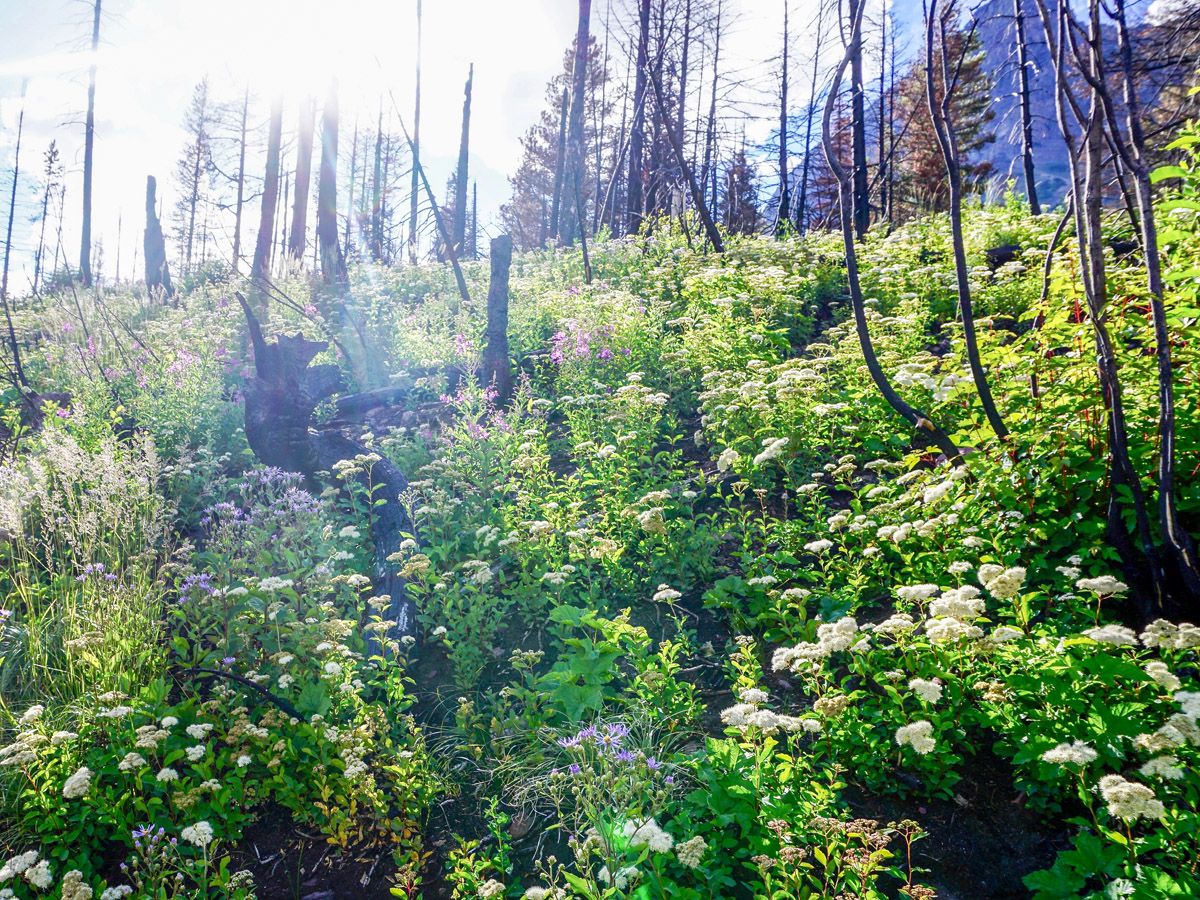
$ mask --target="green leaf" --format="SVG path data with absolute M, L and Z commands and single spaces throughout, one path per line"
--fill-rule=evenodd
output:
M 1165 165 L 1154 169 L 1150 174 L 1150 180 L 1152 184 L 1171 178 L 1184 178 L 1188 176 L 1188 171 L 1182 167 L 1177 165 Z

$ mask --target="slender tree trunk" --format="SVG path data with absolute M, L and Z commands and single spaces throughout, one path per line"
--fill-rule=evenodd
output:
M 897 41 L 895 37 L 895 23 L 893 19 L 893 38 L 890 45 L 890 59 L 888 89 L 888 107 L 891 113 L 887 118 L 888 144 L 887 167 L 884 180 L 887 190 L 886 220 L 889 231 L 893 225 L 895 202 L 895 157 L 897 140 L 895 129 L 895 98 L 897 50 Z
M 411 146 L 412 160 L 412 169 L 408 236 L 408 255 L 411 266 L 417 264 L 417 234 L 419 182 L 420 151 L 421 97 L 422 24 L 422 0 L 417 0 L 417 16 L 416 79 L 414 110 L 414 126 Z
M 383 228 L 382 211 L 383 171 L 382 167 L 383 129 L 383 111 L 381 102 L 378 115 L 374 157 L 371 215 L 371 259 L 379 263 L 383 257 Z M 413 164 L 416 169 L 420 169 L 420 164 L 415 155 Z
M 456 253 L 460 255 L 465 251 L 465 235 L 469 166 L 470 123 L 473 80 L 473 64 L 471 64 L 464 91 L 464 98 L 460 144 L 455 186 L 453 235 Z
M 281 265 L 287 254 L 288 222 L 288 215 L 290 195 L 290 172 L 285 172 L 281 174 L 282 194 L 282 215 L 281 228 L 279 237 L 278 256 Z M 274 258 L 272 262 L 274 268 Z
M 58 220 L 56 228 L 56 239 L 55 252 L 52 273 L 57 273 L 60 269 L 61 264 L 64 257 L 63 242 L 63 232 L 65 213 L 66 180 L 64 179 L 60 187 L 59 195 L 58 214 Z
M 1037 193 L 1034 163 L 1034 157 L 1029 69 L 1028 46 L 1025 26 L 1024 5 L 1025 0 L 1013 0 L 1017 46 L 1018 74 L 1018 82 L 1022 143 L 1022 157 L 1027 198 L 1033 215 L 1040 215 L 1041 209 Z
M 478 258 L 478 188 L 477 181 L 472 183 L 472 202 L 471 225 L 469 233 L 468 248 L 468 257 L 473 260 Z
M 184 276 L 191 271 L 194 243 L 196 218 L 200 201 L 202 165 L 204 142 L 204 113 L 197 128 L 196 139 L 193 149 L 193 169 L 190 176 L 188 199 L 189 214 L 185 244 L 185 259 L 183 269 Z
M 879 200 L 878 221 L 885 221 L 888 203 L 888 192 L 889 184 L 887 174 L 888 160 L 886 143 L 888 112 L 886 82 L 887 64 L 888 10 L 886 5 L 881 12 L 880 29 L 879 111 L 878 116 L 878 164 L 876 177 L 879 183 Z
M 635 234 L 640 230 L 644 213 L 643 200 L 645 118 L 649 48 L 649 36 L 651 0 L 641 0 L 639 12 L 639 26 L 636 52 L 634 101 L 629 153 L 629 170 L 626 201 L 627 210 L 626 221 L 626 234 Z
M 249 87 L 245 91 L 240 125 L 239 154 L 233 248 L 233 271 L 235 275 L 239 274 L 241 261 L 241 239 L 245 182 L 245 169 L 249 99 Z
M 685 7 L 680 62 L 677 111 L 675 124 L 677 139 L 680 146 L 686 147 L 686 107 L 691 29 L 692 0 L 686 0 Z
M 583 183 L 585 153 L 584 134 L 585 94 L 589 56 L 591 0 L 579 0 L 575 53 L 572 76 L 572 93 L 568 132 L 567 164 L 566 169 L 570 183 L 577 187 Z M 565 205 L 560 223 L 559 240 L 564 245 L 573 244 L 576 231 L 586 220 L 586 212 L 581 207 L 581 189 L 571 191 L 571 202 Z
M 1129 30 L 1124 0 L 1113 0 L 1113 10 L 1117 25 L 1127 142 L 1123 140 L 1114 120 L 1113 136 L 1133 176 L 1141 230 L 1141 239 L 1155 338 L 1159 404 L 1159 444 L 1157 466 L 1159 522 L 1168 553 L 1178 573 L 1182 595 L 1192 598 L 1185 612 L 1192 616 L 1200 599 L 1200 564 L 1194 540 L 1180 521 L 1176 503 L 1175 474 L 1175 453 L 1176 435 L 1171 340 L 1166 319 L 1156 220 L 1145 135 L 1142 127 L 1141 105 L 1134 73 L 1134 46 Z
M 339 122 L 337 84 L 331 81 L 323 110 L 320 166 L 318 188 L 316 236 L 319 249 L 321 274 L 323 282 L 340 290 L 348 289 L 348 277 L 344 255 L 338 242 L 337 211 L 338 133 Z
M 667 133 L 676 162 L 684 176 L 690 190 L 693 202 L 701 218 L 709 242 L 717 253 L 724 253 L 723 240 L 705 203 L 702 191 L 685 157 L 682 145 L 678 142 L 676 132 L 668 127 Z M 665 122 L 667 115 L 661 86 L 656 73 L 651 80 L 657 106 Z
M 1067 5 L 1059 2 L 1051 14 L 1044 0 L 1036 0 L 1054 68 L 1056 109 L 1060 130 L 1068 150 L 1069 169 L 1073 187 L 1075 225 L 1083 288 L 1092 325 L 1097 358 L 1097 373 L 1106 409 L 1110 464 L 1110 486 L 1108 502 L 1108 538 L 1139 589 L 1134 593 L 1139 615 L 1145 622 L 1162 613 L 1165 605 L 1163 574 L 1152 540 L 1142 485 L 1131 460 L 1117 357 L 1105 320 L 1107 285 L 1101 226 L 1103 182 L 1103 102 L 1095 87 L 1104 80 L 1099 58 L 1101 44 L 1098 10 L 1092 6 L 1086 59 L 1075 53 L 1079 73 L 1089 82 L 1089 107 L 1085 110 L 1076 96 L 1072 73 L 1068 70 L 1067 57 L 1072 40 L 1071 29 L 1080 30 Z M 1141 555 L 1132 544 L 1123 518 L 1126 508 L 1132 508 Z
M 812 131 L 816 113 L 820 68 L 820 56 L 824 35 L 824 22 L 827 0 L 818 0 L 818 9 L 815 32 L 815 46 L 813 52 L 813 65 L 806 125 L 805 152 L 802 168 L 797 217 L 798 232 L 802 235 L 807 231 L 808 209 L 808 191 L 812 145 Z
M 550 213 L 550 233 L 557 237 L 559 230 L 564 177 L 567 153 L 567 130 L 569 106 L 569 91 L 565 87 L 561 99 L 560 117 L 554 182 Z
M 289 243 L 289 251 L 292 258 L 298 262 L 302 261 L 307 244 L 307 209 L 311 185 L 311 171 L 313 140 L 315 125 L 315 104 L 312 98 L 306 97 L 301 102 L 298 126 L 297 155 L 295 177 L 293 187 L 293 207 Z
M 789 0 L 784 0 L 784 16 L 781 85 L 779 127 L 779 170 L 780 174 L 779 201 L 775 225 L 776 236 L 783 236 L 788 230 L 790 218 L 790 175 L 788 163 L 788 97 L 789 25 Z
M 343 244 L 346 255 L 350 255 L 352 243 L 352 223 L 355 215 L 354 200 L 354 193 L 357 177 L 358 124 L 357 116 L 352 138 L 352 151 L 350 165 L 350 175 L 348 193 L 348 201 L 343 240 Z
M 952 118 L 953 101 L 958 85 L 960 70 L 952 70 L 947 48 L 947 17 L 954 15 L 954 6 L 949 4 L 943 12 L 938 10 L 938 0 L 929 0 L 927 7 L 925 65 L 927 102 L 934 131 L 946 169 L 950 200 L 949 213 L 960 312 L 969 367 L 986 417 L 996 437 L 1002 441 L 1008 440 L 1009 433 L 996 406 L 979 353 L 962 222 L 962 176 L 955 125 Z M 942 97 L 938 97 L 935 72 L 940 70 L 942 78 Z
M 170 297 L 174 293 L 167 259 L 161 223 L 157 214 L 156 183 L 154 176 L 147 176 L 145 204 L 146 225 L 143 238 L 146 289 L 149 296 L 161 292 L 164 297 Z M 267 237 L 269 243 L 271 235 L 268 227 Z
M 461 300 L 464 304 L 469 305 L 471 301 L 469 291 L 451 235 L 449 226 L 445 222 L 423 166 L 418 163 L 417 168 L 420 180 L 433 214 L 439 237 L 446 249 L 447 256 L 451 265 Z M 401 126 L 411 153 L 413 146 L 412 139 L 401 122 Z
M 52 180 L 53 172 L 48 170 L 46 183 L 43 192 L 43 200 L 41 208 L 41 218 L 39 232 L 38 246 L 35 256 L 35 265 L 32 286 L 32 294 L 37 294 L 44 262 L 45 244 L 45 234 L 48 215 L 51 191 L 53 185 Z M 47 169 L 53 169 L 49 165 Z
M 851 49 L 851 75 L 852 89 L 851 100 L 853 128 L 852 139 L 853 161 L 854 217 L 855 232 L 858 239 L 862 240 L 868 230 L 870 221 L 870 196 L 867 166 L 866 141 L 865 94 L 863 71 L 862 31 L 861 26 L 850 34 L 854 45 Z M 853 5 L 861 6 L 867 0 L 850 0 Z
M 259 224 L 251 275 L 257 293 L 264 287 L 269 273 L 280 178 L 280 155 L 282 131 L 282 97 L 276 97 L 273 101 L 270 114 L 267 155 Z
M 595 137 L 594 159 L 595 173 L 591 230 L 593 235 L 597 233 L 600 227 L 603 215 L 606 211 L 601 200 L 602 196 L 603 153 L 607 128 L 607 94 L 609 63 L 610 19 L 612 6 L 611 1 L 606 4 L 604 53 L 602 70 L 604 74 L 599 105 L 599 122 L 596 121 L 596 104 L 593 104 L 593 126 Z
M 85 138 L 83 184 L 83 205 L 80 260 L 79 272 L 82 283 L 85 287 L 92 284 L 91 255 L 92 191 L 94 160 L 96 66 L 95 57 L 98 50 L 102 0 L 95 0 L 91 48 L 93 58 L 89 68 L 89 76 L 87 108 L 85 124 Z
M 12 244 L 12 237 L 20 172 L 19 167 L 21 143 L 23 134 L 24 104 L 27 83 L 23 81 L 21 92 L 22 102 L 18 118 L 16 142 L 14 154 L 13 172 L 9 211 L 7 221 L 2 274 L 0 274 L 0 299 L 2 303 L 11 351 L 13 356 L 14 372 L 18 389 L 29 389 L 29 384 L 23 366 L 11 311 L 8 292 L 8 282 Z
M 512 394 L 511 368 L 508 345 L 509 278 L 512 254 L 512 239 L 505 234 L 492 239 L 490 247 L 491 274 L 487 304 L 487 323 L 484 350 L 482 356 L 482 379 L 485 387 L 494 387 L 497 393 L 497 403 L 502 406 L 507 404 Z
M 718 197 L 717 122 L 717 106 L 719 82 L 719 65 L 723 0 L 717 0 L 717 9 L 715 23 L 711 96 L 706 135 L 703 171 L 701 181 L 706 190 L 711 183 L 710 209 L 716 210 Z
M 921 411 L 908 404 L 895 390 L 879 362 L 870 334 L 858 269 L 855 230 L 856 211 L 854 207 L 859 195 L 854 186 L 853 172 L 847 170 L 839 158 L 834 141 L 832 121 L 842 82 L 848 68 L 853 68 L 857 54 L 860 69 L 862 47 L 861 36 L 863 12 L 867 0 L 852 0 L 849 10 L 850 20 L 846 25 L 849 35 L 845 53 L 834 74 L 824 108 L 822 132 L 824 150 L 828 165 L 837 182 L 841 229 L 846 258 L 847 283 L 854 315 L 856 331 L 867 369 L 874 383 L 891 407 L 920 432 L 925 432 L 953 465 L 962 465 L 960 452 L 948 436 Z M 863 128 L 863 120 L 857 117 L 851 124 L 857 130 Z M 865 135 L 855 135 L 855 141 L 860 140 L 865 145 Z

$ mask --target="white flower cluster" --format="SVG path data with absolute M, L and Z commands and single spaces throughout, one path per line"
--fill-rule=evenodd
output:
M 1160 661 L 1149 661 L 1144 667 L 1145 672 L 1160 686 L 1167 690 L 1178 691 L 1182 683 L 1178 677 L 1172 673 L 1166 664 Z
M 1042 759 L 1046 762 L 1059 765 L 1071 764 L 1076 765 L 1086 765 L 1095 760 L 1098 756 L 1097 752 L 1087 743 L 1079 741 L 1075 741 L 1071 743 L 1061 743 L 1042 754 Z
M 942 590 L 937 584 L 917 584 L 919 585 L 902 586 L 896 589 L 896 594 L 898 598 L 907 602 L 920 603 L 938 594 Z
M 1137 635 L 1133 630 L 1127 627 L 1114 624 L 1107 624 L 1088 629 L 1083 633 L 1088 637 L 1097 642 L 1117 646 L 1134 646 L 1137 642 Z
M 931 602 L 929 610 L 931 616 L 938 617 L 943 616 L 966 621 L 978 618 L 984 614 L 986 606 L 980 595 L 979 589 L 971 585 L 966 585 L 955 589 L 944 591 L 939 598 Z
M 185 827 L 181 832 L 181 837 L 195 846 L 202 848 L 206 847 L 212 842 L 214 835 L 211 825 L 206 821 L 199 821 L 193 825 Z
M 658 825 L 654 818 L 649 818 L 640 823 L 631 820 L 624 823 L 623 834 L 629 841 L 630 846 L 635 848 L 645 846 L 653 852 L 665 853 L 670 851 L 674 846 L 674 840 L 672 836 Z
M 67 799 L 77 799 L 86 795 L 91 785 L 92 773 L 88 767 L 84 766 L 76 770 L 65 782 L 63 788 L 63 796 Z
M 820 721 L 812 718 L 795 717 L 777 713 L 761 708 L 759 704 L 766 702 L 767 693 L 759 689 L 746 689 L 741 694 L 742 701 L 721 711 L 721 719 L 724 724 L 739 729 L 743 734 L 753 727 L 766 735 L 779 730 L 795 733 L 802 730 L 811 733 L 819 731 L 821 727 Z
M 692 869 L 698 868 L 707 849 L 707 843 L 702 836 L 697 835 L 687 841 L 679 843 L 675 848 L 676 856 L 679 861 L 685 868 Z
M 1164 619 L 1159 619 L 1149 624 L 1139 637 L 1146 647 L 1159 647 L 1171 650 L 1182 650 L 1200 647 L 1200 627 L 1187 623 L 1176 625 Z
M 760 466 L 779 457 L 789 444 L 789 438 L 785 437 L 764 439 L 763 444 L 763 449 L 754 458 L 752 463 L 756 466 Z
M 665 584 L 660 584 L 656 592 L 652 598 L 655 603 L 670 603 L 681 598 L 682 594 L 678 591 L 671 588 Z
M 909 681 L 909 687 L 921 700 L 932 705 L 937 703 L 941 698 L 943 694 L 943 687 L 941 683 L 936 680 L 931 680 L 915 678 Z
M 1007 568 L 992 564 L 984 564 L 979 567 L 977 573 L 979 581 L 994 598 L 1001 599 L 1009 599 L 1015 596 L 1020 591 L 1026 576 L 1026 569 L 1022 567 L 1015 567 Z
M 489 879 L 481 884 L 477 890 L 477 897 L 483 898 L 502 897 L 506 889 L 504 884 L 494 879 Z
M 0 870 L 0 882 L 4 882 L 20 876 L 33 886 L 43 890 L 49 888 L 53 882 L 52 876 L 48 860 L 41 859 L 38 851 L 30 850 L 8 860 Z
M 790 648 L 786 647 L 779 648 L 773 653 L 772 664 L 774 671 L 798 671 L 806 661 L 826 658 L 833 653 L 850 649 L 859 637 L 859 627 L 854 617 L 844 617 L 831 623 L 823 623 L 818 627 L 817 642 L 802 642 Z
M 1185 772 L 1177 757 L 1169 754 L 1151 759 L 1138 770 L 1142 775 L 1151 778 L 1160 778 L 1166 780 L 1181 780 L 1184 776 Z
M 898 728 L 895 734 L 895 743 L 900 746 L 909 745 L 919 754 L 923 755 L 932 751 L 936 745 L 933 735 L 933 724 L 926 720 L 919 720 Z
M 1161 801 L 1157 799 L 1152 789 L 1139 783 L 1129 781 L 1119 775 L 1111 774 L 1101 779 L 1097 788 L 1112 815 L 1126 821 L 1133 821 L 1140 818 L 1160 820 L 1165 814 L 1165 809 Z
M 1092 592 L 1101 597 L 1105 597 L 1123 593 L 1128 590 L 1128 585 L 1111 576 L 1103 576 L 1096 578 L 1079 578 L 1075 584 L 1078 589 Z

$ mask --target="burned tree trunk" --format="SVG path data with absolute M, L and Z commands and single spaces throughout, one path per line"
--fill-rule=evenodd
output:
M 348 286 L 348 277 L 345 259 L 338 242 L 337 227 L 338 110 L 337 84 L 331 82 L 322 117 L 322 148 L 319 173 L 316 233 L 319 247 L 321 275 L 325 284 L 344 291 Z
M 146 199 L 146 226 L 144 234 L 144 252 L 146 285 L 148 293 L 159 291 L 165 296 L 169 297 L 174 293 L 165 252 L 164 238 L 156 207 L 156 180 L 154 176 L 147 176 Z
M 329 347 L 327 342 L 308 340 L 300 334 L 279 336 L 273 344 L 266 343 L 258 320 L 243 296 L 238 294 L 254 347 L 255 371 L 245 388 L 245 430 L 248 443 L 258 459 L 264 464 L 299 473 L 314 487 L 327 479 L 337 463 L 371 453 L 364 445 L 335 430 L 314 428 L 311 417 L 316 406 L 343 388 L 342 374 L 333 364 L 309 365 L 315 356 Z M 415 607 L 388 556 L 396 552 L 405 536 L 413 534 L 415 529 L 399 497 L 408 487 L 407 479 L 393 463 L 385 458 L 375 459 L 368 474 L 358 476 L 369 489 L 373 500 L 385 502 L 373 507 L 371 528 L 374 556 L 374 590 L 391 598 L 385 619 L 395 622 L 393 633 L 397 638 L 415 633 Z
M 492 239 L 490 247 L 491 272 L 487 306 L 487 327 L 482 363 L 482 379 L 485 386 L 493 386 L 497 392 L 497 402 L 502 405 L 507 403 L 511 396 L 512 386 L 507 333 L 508 328 L 509 280 L 512 252 L 512 238 L 506 234 Z
M 643 155 L 645 132 L 645 120 L 650 12 L 650 0 L 642 0 L 639 10 L 639 24 L 636 54 L 635 87 L 633 105 L 633 117 L 629 143 L 629 172 L 626 192 L 627 210 L 625 229 L 627 234 L 635 234 L 640 230 L 644 213 L 643 200 L 643 184 L 644 180 Z
M 310 188 L 312 147 L 315 124 L 315 104 L 311 98 L 306 98 L 301 104 L 297 137 L 297 158 L 294 187 L 293 212 L 288 248 L 290 254 L 297 263 L 302 260 L 307 241 L 307 210 Z
M 549 232 L 558 235 L 560 217 L 564 172 L 566 161 L 566 150 L 569 96 L 568 89 L 564 88 L 562 96 L 558 137 L 555 174 L 551 206 Z
M 1041 208 L 1037 193 L 1034 158 L 1029 69 L 1030 64 L 1025 25 L 1023 0 L 1014 0 L 1014 9 L 1019 92 L 1022 148 L 1022 159 L 1027 198 L 1033 215 L 1041 215 Z
M 282 123 L 282 98 L 276 96 L 271 108 L 266 166 L 261 204 L 260 220 L 251 274 L 251 279 L 256 291 L 261 291 L 265 285 L 270 267 L 280 174 L 280 158 Z
M 844 56 L 835 70 L 825 103 L 822 121 L 822 142 L 827 163 L 837 183 L 839 216 L 845 252 L 847 285 L 855 322 L 855 328 L 868 373 L 881 394 L 893 409 L 939 448 L 950 463 L 956 466 L 963 465 L 960 451 L 945 432 L 932 422 L 924 412 L 908 403 L 898 394 L 884 370 L 875 350 L 866 315 L 865 302 L 858 270 L 856 235 L 855 230 L 858 194 L 855 189 L 853 174 L 839 158 L 833 127 L 833 115 L 847 70 L 852 70 L 856 55 L 862 56 L 861 30 L 865 0 L 858 0 L 849 6 L 848 21 L 842 21 L 843 28 L 849 32 Z M 863 126 L 862 119 L 854 119 L 851 126 L 857 130 Z M 861 135 L 856 135 L 855 143 L 866 143 Z
M 471 64 L 464 91 L 464 100 L 459 155 L 455 178 L 455 186 L 453 232 L 454 253 L 461 257 L 465 249 L 467 189 L 468 183 L 470 124 L 473 83 L 473 64 Z
M 560 208 L 559 242 L 567 247 L 573 244 L 577 228 L 583 228 L 585 221 L 585 211 L 582 207 L 579 187 L 584 177 L 584 111 L 590 29 L 591 0 L 579 0 L 579 9 L 573 70 L 566 159 L 564 170 L 564 184 L 574 188 L 565 195 L 571 200 Z

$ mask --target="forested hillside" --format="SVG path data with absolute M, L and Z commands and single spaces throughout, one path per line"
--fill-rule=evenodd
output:
M 482 224 L 469 171 L 474 69 L 461 95 L 460 153 L 442 198 L 422 163 L 420 130 L 393 105 L 395 132 L 353 133 L 348 170 L 338 87 L 293 105 L 301 121 L 288 156 L 282 95 L 271 103 L 265 153 L 247 152 L 250 89 L 231 109 L 241 137 L 231 156 L 212 153 L 207 80 L 195 90 L 172 215 L 149 180 L 138 276 L 107 278 L 84 229 L 80 266 L 41 243 L 28 291 L 9 279 L 22 156 L 15 162 L 3 289 L 5 371 L 0 430 L 0 899 L 339 898 L 864 898 L 1182 898 L 1200 896 L 1200 557 L 1200 125 L 1191 120 L 1199 7 L 1177 3 L 1133 19 L 1124 6 L 1016 0 L 1015 15 L 933 2 L 907 26 L 863 0 L 814 10 L 809 59 L 790 55 L 801 4 L 781 4 L 778 125 L 768 152 L 723 132 L 734 113 L 718 106 L 722 0 L 606 5 L 607 20 L 580 0 L 577 30 L 495 224 Z M 1040 105 L 993 98 L 1005 49 L 1028 51 Z M 47 153 L 41 224 L 63 205 L 57 157 Z M 1008 114 L 1057 117 L 1011 142 L 995 130 Z M 235 204 L 217 198 L 225 162 L 239 157 Z M 621 40 L 632 61 L 626 85 L 613 64 Z M 774 192 L 755 179 L 777 160 Z

